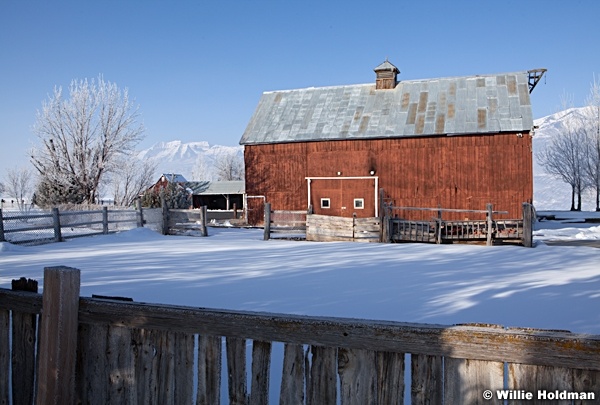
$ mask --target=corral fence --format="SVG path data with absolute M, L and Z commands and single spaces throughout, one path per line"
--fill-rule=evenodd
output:
M 79 298 L 80 272 L 72 267 L 45 268 L 43 296 L 33 292 L 0 289 L 0 403 L 84 404 L 221 404 L 267 404 L 274 392 L 280 404 L 439 404 L 467 404 L 486 403 L 491 394 L 492 403 L 504 403 L 510 393 L 532 393 L 533 399 L 508 403 L 597 403 L 600 393 L 600 335 L 574 334 L 566 331 L 513 328 L 479 324 L 450 326 L 220 310 L 138 303 L 106 298 Z M 282 364 L 272 364 L 272 352 L 281 345 Z M 24 279 L 25 289 L 31 289 L 33 282 Z M 226 381 L 221 381 L 222 370 L 226 367 Z M 270 374 L 273 366 L 279 373 Z
M 165 235 L 177 235 L 200 236 L 208 236 L 207 221 L 207 207 L 203 206 L 199 209 L 167 209 L 165 204 L 162 205 L 162 233 Z
M 488 245 L 510 242 L 519 243 L 527 247 L 532 247 L 532 239 L 533 221 L 535 217 L 532 204 L 523 203 L 523 217 L 519 219 L 495 219 L 495 216 L 508 213 L 503 211 L 494 211 L 492 204 L 487 204 L 486 210 L 472 210 L 385 206 L 383 211 L 385 216 L 387 227 L 384 227 L 382 237 L 383 241 L 392 242 L 420 242 L 439 243 L 466 242 L 484 242 Z M 484 220 L 446 220 L 442 218 L 444 213 L 463 214 L 467 216 L 472 214 L 486 216 Z M 404 219 L 404 213 L 409 212 L 420 211 L 426 215 L 431 213 L 438 214 L 422 220 L 412 220 Z
M 275 239 L 306 239 L 307 221 L 307 211 L 297 210 L 271 210 L 271 203 L 264 203 L 264 240 Z
M 40 210 L 25 212 L 0 210 L 0 242 L 7 241 L 16 244 L 31 245 L 62 241 L 67 239 L 115 232 L 143 226 L 144 222 L 144 217 L 141 206 L 136 209 L 109 209 L 105 206 L 99 209 L 83 210 L 61 210 L 56 207 L 48 211 Z

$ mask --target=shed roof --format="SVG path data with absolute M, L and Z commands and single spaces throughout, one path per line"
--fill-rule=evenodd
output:
M 190 189 L 194 195 L 216 195 L 239 194 L 245 194 L 245 181 L 217 181 L 213 182 L 209 181 L 194 181 L 185 183 L 185 187 Z
M 511 73 L 401 81 L 393 90 L 375 90 L 375 84 L 365 84 L 268 92 L 263 93 L 258 105 L 240 141 L 241 145 L 322 140 L 385 138 L 440 135 L 476 134 L 530 131 L 533 125 L 533 120 L 529 90 L 529 75 L 527 71 Z

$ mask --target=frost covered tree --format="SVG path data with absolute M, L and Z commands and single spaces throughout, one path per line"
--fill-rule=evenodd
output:
M 8 169 L 6 176 L 6 191 L 9 197 L 16 199 L 18 209 L 22 212 L 27 211 L 33 199 L 32 186 L 32 174 L 30 170 L 26 168 L 17 168 L 13 169 Z
M 243 180 L 245 170 L 243 157 L 234 151 L 229 151 L 227 152 L 222 152 L 215 160 L 215 169 L 217 180 L 222 181 L 226 181 Z
M 585 148 L 587 136 L 585 131 L 581 126 L 578 118 L 574 117 L 566 117 L 564 125 L 564 130 L 558 135 L 553 138 L 544 150 L 540 151 L 536 157 L 540 165 L 544 168 L 546 172 L 560 179 L 571 186 L 572 193 L 571 200 L 571 211 L 581 211 L 582 194 L 588 184 L 585 176 L 584 167 L 586 148 Z
M 118 170 L 113 177 L 112 182 L 114 201 L 115 205 L 126 206 L 131 205 L 134 200 L 145 192 L 153 183 L 157 165 L 156 161 L 151 159 L 142 161 L 133 156 L 129 156 L 124 159 L 123 158 Z
M 139 115 L 138 108 L 130 98 L 127 89 L 121 90 L 116 84 L 106 81 L 100 75 L 97 80 L 75 80 L 70 83 L 68 97 L 65 98 L 61 87 L 56 87 L 37 113 L 34 131 L 40 142 L 32 150 L 31 159 L 40 176 L 37 193 L 39 197 L 54 204 L 65 203 L 93 203 L 97 200 L 99 188 L 105 176 L 110 173 L 115 173 L 124 156 L 131 152 L 143 137 L 143 127 L 138 121 Z

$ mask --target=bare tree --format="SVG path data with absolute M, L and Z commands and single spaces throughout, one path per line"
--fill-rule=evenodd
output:
M 244 180 L 244 158 L 234 151 L 222 152 L 215 160 L 215 166 L 216 176 L 219 181 L 223 181 Z
M 157 164 L 155 160 L 146 160 L 142 161 L 133 156 L 128 159 L 124 159 L 119 171 L 114 175 L 112 183 L 114 194 L 114 201 L 116 205 L 125 206 L 131 205 L 134 200 L 141 195 L 152 185 L 156 170 Z
M 589 186 L 595 191 L 595 210 L 600 212 L 600 83 L 594 78 L 590 90 L 590 94 L 587 100 L 587 107 L 584 111 L 584 121 L 582 124 L 586 134 L 584 172 Z
M 139 116 L 138 109 L 129 98 L 127 89 L 121 91 L 116 84 L 105 81 L 101 76 L 95 81 L 81 80 L 72 82 L 69 88 L 69 98 L 63 98 L 62 87 L 55 88 L 54 92 L 42 106 L 42 110 L 37 113 L 34 130 L 41 143 L 32 150 L 32 162 L 40 175 L 40 190 L 52 190 L 52 198 L 59 199 L 63 196 L 72 201 L 55 201 L 55 203 L 69 202 L 94 203 L 98 195 L 98 189 L 105 175 L 116 170 L 119 157 L 131 152 L 142 138 L 143 128 L 137 121 Z
M 562 133 L 552 139 L 549 145 L 536 156 L 539 163 L 548 173 L 560 179 L 571 186 L 572 191 L 571 206 L 571 211 L 581 211 L 582 194 L 588 184 L 586 181 L 584 170 L 584 165 L 586 150 L 585 146 L 587 137 L 585 131 L 581 125 L 581 117 L 576 116 L 577 109 L 571 109 L 564 119 L 564 129 Z
M 17 205 L 20 211 L 26 212 L 33 202 L 32 187 L 32 174 L 30 170 L 26 168 L 16 168 L 7 170 L 6 189 L 9 196 L 17 201 Z

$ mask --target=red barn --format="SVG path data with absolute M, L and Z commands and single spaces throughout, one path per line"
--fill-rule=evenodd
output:
M 530 93 L 544 73 L 544 69 L 510 73 L 404 81 L 398 81 L 399 70 L 387 60 L 375 69 L 376 83 L 267 92 L 263 94 L 240 142 L 245 147 L 246 183 L 250 223 L 262 221 L 261 202 L 270 202 L 274 210 L 306 210 L 310 205 L 316 215 L 371 217 L 379 214 L 379 189 L 383 189 L 385 198 L 397 206 L 483 210 L 489 202 L 497 210 L 508 211 L 507 218 L 521 218 L 522 202 L 531 202 L 533 193 L 532 148 L 533 122 Z

